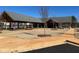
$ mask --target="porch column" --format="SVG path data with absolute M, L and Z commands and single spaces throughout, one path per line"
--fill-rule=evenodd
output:
M 10 29 L 10 23 L 8 22 L 5 23 L 6 27 L 6 31 L 9 27 Z
M 17 22 L 18 30 L 19 28 L 19 22 Z
M 37 24 L 37 28 L 39 28 L 39 24 Z
M 11 22 L 9 22 L 9 29 L 11 29 Z
M 62 28 L 62 23 L 60 23 L 59 27 Z
M 32 29 L 33 27 L 33 22 L 31 25 Z
M 72 28 L 72 25 L 70 21 L 70 28 Z
M 54 27 L 54 21 L 53 23 L 53 29 Z

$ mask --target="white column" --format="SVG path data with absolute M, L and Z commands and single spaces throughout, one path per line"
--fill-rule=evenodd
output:
M 39 28 L 39 24 L 37 24 L 37 28 Z

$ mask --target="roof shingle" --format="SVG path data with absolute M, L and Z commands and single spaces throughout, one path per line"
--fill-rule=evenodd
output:
M 32 17 L 31 16 L 27 16 L 20 14 L 19 14 L 12 12 L 5 12 L 15 21 L 24 21 L 33 22 L 37 22 L 42 23 L 43 21 L 41 19 Z

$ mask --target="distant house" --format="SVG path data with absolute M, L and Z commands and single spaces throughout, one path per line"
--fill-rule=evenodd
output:
M 12 12 L 8 12 L 4 11 L 1 15 L 0 18 L 0 22 L 3 23 L 3 27 L 1 28 L 8 29 L 25 29 L 29 27 L 32 28 L 38 28 L 36 27 L 40 28 L 38 27 L 42 28 L 41 27 L 43 28 L 44 26 L 44 22 L 41 18 L 37 18 L 29 16 L 24 16 L 26 15 L 19 14 Z M 71 27 L 75 27 L 75 22 L 76 24 L 77 20 L 74 16 L 70 16 L 66 17 L 52 17 L 48 18 L 47 22 L 46 20 L 47 26 L 49 28 L 66 28 L 67 26 L 67 28 Z

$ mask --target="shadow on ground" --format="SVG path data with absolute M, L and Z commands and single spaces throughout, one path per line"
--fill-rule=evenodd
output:
M 25 53 L 79 53 L 79 47 L 66 43 L 66 44 L 59 45 L 46 48 L 35 50 L 30 51 L 26 52 L 22 52 Z

